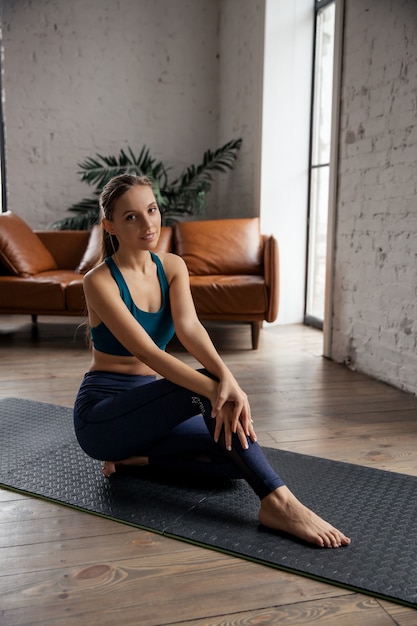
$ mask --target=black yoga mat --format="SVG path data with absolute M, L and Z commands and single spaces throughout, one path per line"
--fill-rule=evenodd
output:
M 185 477 L 164 478 L 143 470 L 119 472 L 108 481 L 101 475 L 101 462 L 90 459 L 80 450 L 73 433 L 71 409 L 44 403 L 10 398 L 0 401 L 0 486 L 70 506 L 168 536 L 370 595 L 417 608 L 417 477 L 409 476 L 264 447 L 267 457 L 299 499 L 352 538 L 350 547 L 332 550 L 317 548 L 282 534 L 264 529 L 257 522 L 258 500 L 243 480 L 236 480 L 219 483 L 193 482 Z

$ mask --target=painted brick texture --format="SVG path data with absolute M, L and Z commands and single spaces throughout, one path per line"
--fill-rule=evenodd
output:
M 413 0 L 346 0 L 340 143 L 338 212 L 336 243 L 332 358 L 402 389 L 417 393 L 417 171 L 417 3 Z

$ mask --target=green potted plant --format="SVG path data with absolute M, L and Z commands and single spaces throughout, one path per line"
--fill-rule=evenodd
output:
M 214 152 L 208 150 L 204 153 L 202 163 L 198 166 L 190 165 L 175 180 L 170 180 L 168 174 L 170 168 L 151 156 L 149 148 L 144 145 L 137 157 L 129 146 L 126 151 L 121 149 L 118 157 L 97 154 L 93 157 L 89 157 L 79 164 L 81 180 L 94 187 L 93 197 L 84 199 L 68 208 L 74 215 L 52 222 L 51 227 L 57 229 L 87 230 L 97 223 L 99 216 L 98 198 L 104 186 L 112 177 L 124 173 L 133 173 L 149 176 L 153 184 L 153 188 L 162 216 L 162 224 L 168 225 L 190 216 L 201 214 L 206 205 L 206 196 L 211 188 L 214 172 L 226 173 L 234 167 L 243 139 L 236 139 L 228 142 Z

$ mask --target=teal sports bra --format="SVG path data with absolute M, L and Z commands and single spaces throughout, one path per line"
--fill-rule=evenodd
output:
M 164 350 L 174 334 L 174 326 L 171 313 L 169 297 L 169 286 L 163 266 L 158 256 L 150 251 L 153 262 L 157 265 L 157 274 L 161 288 L 162 296 L 162 306 L 157 312 L 148 312 L 140 310 L 134 303 L 127 285 L 117 265 L 111 257 L 105 258 L 105 262 L 118 286 L 121 298 L 134 317 L 147 332 L 160 349 Z M 118 356 L 133 356 L 118 340 L 103 322 L 98 325 L 90 328 L 91 339 L 95 349 L 101 352 Z

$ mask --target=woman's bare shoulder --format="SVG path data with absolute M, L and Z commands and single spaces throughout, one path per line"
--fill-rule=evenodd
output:
M 91 269 L 84 275 L 83 280 L 83 284 L 94 282 L 98 279 L 99 281 L 103 277 L 109 276 L 108 268 L 105 262 L 101 262 L 100 264 Z
M 186 271 L 188 272 L 184 260 L 179 256 L 173 253 L 167 252 L 156 253 L 160 259 L 163 265 L 167 277 L 173 277 L 177 274 Z

